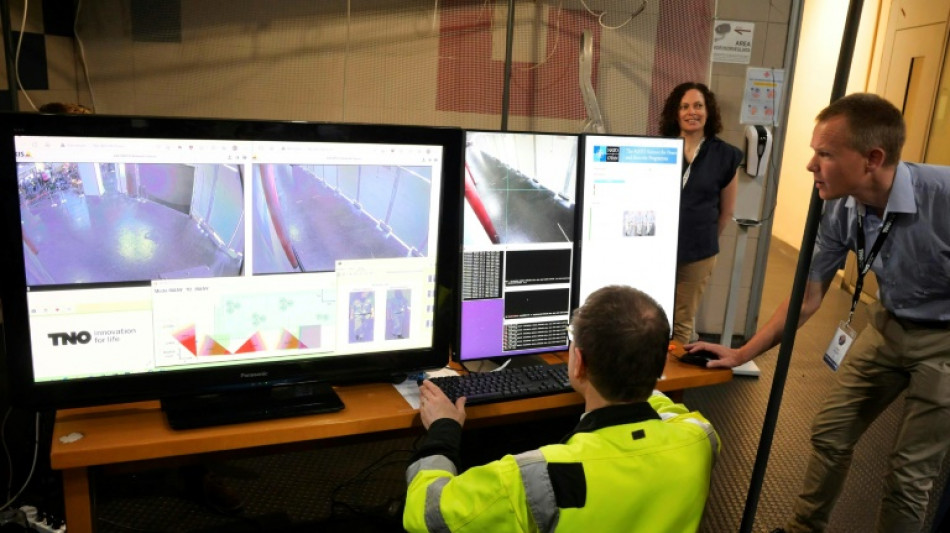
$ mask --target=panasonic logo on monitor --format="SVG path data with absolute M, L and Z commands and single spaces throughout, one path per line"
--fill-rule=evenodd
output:
M 269 373 L 265 371 L 257 372 L 240 373 L 239 376 L 244 379 L 251 378 L 267 377 Z

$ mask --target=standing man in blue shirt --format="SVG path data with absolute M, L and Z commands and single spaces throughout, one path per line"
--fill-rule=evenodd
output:
M 899 434 L 893 450 L 877 522 L 877 532 L 919 532 L 924 522 L 930 493 L 950 443 L 950 168 L 898 161 L 905 138 L 905 126 L 900 111 L 883 98 L 870 94 L 851 94 L 832 103 L 818 115 L 811 143 L 814 153 L 807 167 L 825 204 L 801 310 L 801 325 L 817 310 L 837 270 L 843 268 L 848 250 L 857 251 L 859 271 L 873 270 L 880 281 L 879 300 L 869 307 L 869 324 L 855 339 L 845 316 L 824 358 L 837 371 L 836 385 L 829 391 L 813 423 L 811 456 L 793 516 L 784 532 L 823 531 L 848 473 L 855 443 L 880 413 L 903 391 L 907 391 Z M 710 349 L 721 357 L 709 367 L 733 367 L 748 361 L 778 344 L 785 327 L 788 299 L 745 345 L 737 349 L 698 343 L 687 346 L 687 350 Z M 859 297 L 854 295 L 852 316 Z

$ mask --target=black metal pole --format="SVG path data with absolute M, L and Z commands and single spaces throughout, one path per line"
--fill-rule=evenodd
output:
M 771 390 L 743 516 L 739 532 L 746 533 L 751 532 L 763 483 L 787 375 L 796 333 L 815 241 L 819 224 L 823 202 L 818 194 L 817 189 L 813 188 L 799 257 Z M 849 5 L 831 97 L 832 102 L 844 96 L 861 15 L 863 0 L 852 0 Z
M 10 111 L 18 111 L 18 88 L 16 80 L 15 63 L 15 50 L 12 39 L 12 28 L 10 14 L 9 0 L 0 0 L 0 23 L 2 23 L 3 37 L 3 42 L 8 82 L 9 108 Z
M 508 127 L 508 120 L 510 101 L 510 89 L 513 49 L 513 40 L 515 16 L 515 0 L 509 0 L 508 4 L 505 59 L 502 102 L 501 131 L 507 131 Z

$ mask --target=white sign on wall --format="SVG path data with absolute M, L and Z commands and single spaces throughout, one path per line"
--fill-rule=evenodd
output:
M 712 53 L 712 62 L 750 64 L 754 31 L 754 23 L 738 21 L 715 20 L 713 29 L 714 39 Z

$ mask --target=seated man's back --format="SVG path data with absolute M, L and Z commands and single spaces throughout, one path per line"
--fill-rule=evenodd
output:
M 429 431 L 407 471 L 409 487 L 403 525 L 410 531 L 587 531 L 695 531 L 699 525 L 708 493 L 712 463 L 719 450 L 718 437 L 710 424 L 698 413 L 689 413 L 685 407 L 652 390 L 665 362 L 670 327 L 662 310 L 649 296 L 628 287 L 608 287 L 594 293 L 575 315 L 569 350 L 569 372 L 573 386 L 585 397 L 585 414 L 566 441 L 514 456 L 508 456 L 457 475 L 458 453 L 464 414 L 464 400 L 454 405 L 428 381 L 421 386 L 421 418 Z

